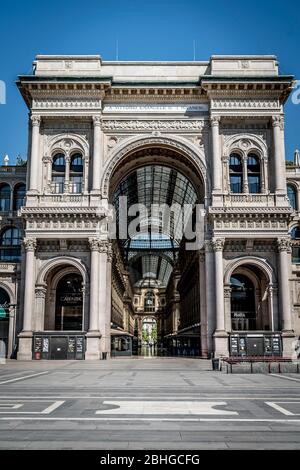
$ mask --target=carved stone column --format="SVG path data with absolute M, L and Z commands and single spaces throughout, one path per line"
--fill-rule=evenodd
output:
M 85 356 L 87 360 L 98 360 L 100 357 L 100 343 L 99 320 L 98 321 L 99 313 L 99 239 L 95 238 L 89 238 L 90 254 L 90 292 L 89 315 L 89 330 L 86 336 L 87 340 L 87 348 Z
M 29 165 L 30 165 L 29 191 L 29 193 L 34 194 L 38 194 L 39 163 L 39 143 L 40 129 L 41 117 L 36 115 L 31 115 L 31 124 L 32 128 L 31 135 L 31 152 Z
M 210 241 L 206 241 L 205 246 L 205 301 L 207 325 L 207 352 L 209 356 L 213 351 L 213 334 L 215 330 L 216 320 L 215 313 L 215 309 L 214 274 L 214 261 L 213 256 L 212 245 Z
M 112 297 L 111 299 L 112 293 L 111 287 L 112 285 L 112 262 L 113 256 L 112 247 L 111 243 L 108 243 L 107 250 L 107 276 L 106 299 L 106 317 L 105 326 L 106 332 L 109 332 L 109 338 L 106 338 L 106 347 L 105 351 L 107 351 L 110 357 L 111 345 L 110 333 L 111 327 L 111 305 Z M 128 316 L 129 318 L 129 313 Z
M 222 356 L 228 356 L 228 335 L 225 329 L 225 322 L 224 299 L 224 283 L 223 279 L 224 275 L 223 260 L 223 250 L 225 242 L 224 238 L 220 238 L 212 240 L 212 247 L 214 254 L 214 278 L 215 300 L 216 324 L 216 329 L 214 334 L 215 344 L 215 354 L 217 357 Z
M 65 158 L 65 174 L 64 189 L 64 193 L 69 193 L 71 188 L 70 177 L 70 167 L 71 159 L 70 155 L 67 155 Z
M 205 267 L 205 253 L 201 251 L 199 254 L 199 281 L 200 303 L 200 323 L 201 345 L 201 355 L 204 357 L 208 357 L 209 352 L 208 341 L 208 326 L 206 306 L 205 292 L 206 288 L 205 286 L 206 282 Z
M 110 357 L 111 345 L 111 336 L 110 332 L 111 324 L 111 309 L 110 305 L 111 299 L 110 300 L 111 292 L 111 266 L 107 266 L 111 263 L 111 246 L 109 242 L 105 240 L 106 241 L 100 241 L 100 252 L 99 275 L 99 327 L 101 336 L 100 343 L 100 353 L 107 353 L 107 357 Z
M 101 119 L 101 115 L 93 116 L 94 133 L 93 146 L 93 160 L 92 164 L 93 168 L 92 167 L 93 172 L 92 183 L 92 192 L 96 193 L 100 193 L 100 184 L 102 165 L 102 157 L 101 153 L 102 147 L 102 140 Z
M 292 315 L 290 299 L 290 259 L 290 239 L 286 237 L 277 239 L 278 254 L 279 260 L 278 266 L 279 270 L 278 274 L 279 282 L 279 310 L 281 317 L 281 324 L 283 344 L 283 350 L 284 356 L 290 357 L 292 353 L 292 342 L 294 338 L 294 333 L 292 329 Z
M 41 284 L 43 285 L 37 285 L 35 288 L 35 297 L 36 313 L 35 330 L 38 331 L 44 331 L 44 329 L 45 303 L 46 293 L 47 291 L 46 284 Z
M 229 285 L 225 285 L 224 288 L 224 300 L 225 320 L 225 327 L 226 331 L 230 331 L 232 330 L 231 311 L 231 286 Z
M 248 179 L 248 170 L 247 165 L 248 159 L 246 155 L 244 155 L 242 159 L 243 173 L 243 186 L 242 191 L 247 194 L 249 192 Z
M 36 239 L 32 238 L 25 238 L 23 242 L 25 250 L 25 274 L 24 297 L 23 324 L 23 329 L 19 336 L 19 341 L 18 360 L 32 360 L 32 343 L 33 315 L 35 314 L 34 307 L 34 296 L 35 274 L 35 259 Z
M 280 116 L 272 116 L 273 138 L 273 153 L 275 176 L 275 192 L 281 194 L 286 194 L 285 171 L 285 165 L 284 156 L 282 152 L 281 129 L 282 123 Z
M 219 133 L 219 128 L 220 116 L 212 116 L 210 122 L 211 122 L 212 144 L 212 158 L 213 180 L 213 189 L 212 187 L 213 192 L 220 193 L 222 192 L 222 167 L 220 150 Z

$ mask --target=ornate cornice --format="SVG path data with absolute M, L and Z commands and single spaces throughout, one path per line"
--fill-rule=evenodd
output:
M 261 109 L 265 110 L 272 109 L 280 109 L 280 104 L 278 99 L 250 99 L 242 98 L 236 99 L 232 98 L 230 99 L 226 98 L 222 99 L 211 99 L 211 108 L 213 109 L 217 108 L 218 109 L 255 109 L 253 110 Z
M 73 97 L 75 98 L 68 98 L 60 99 L 56 98 L 50 99 L 49 98 L 45 99 L 34 99 L 33 101 L 32 108 L 35 109 L 47 110 L 60 109 L 76 110 L 79 109 L 101 109 L 101 99 L 92 99 L 82 98 L 82 99 Z

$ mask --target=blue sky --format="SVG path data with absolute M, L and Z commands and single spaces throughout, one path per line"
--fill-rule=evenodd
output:
M 193 40 L 196 39 L 196 60 L 207 60 L 211 54 L 275 54 L 279 58 L 281 74 L 291 74 L 300 79 L 299 47 L 300 43 L 300 28 L 299 24 L 300 4 L 299 0 L 255 0 L 249 1 L 239 0 L 215 1 L 189 0 L 156 0 L 146 1 L 124 0 L 43 0 L 22 0 L 8 1 L 0 0 L 0 79 L 6 83 L 7 93 L 7 105 L 0 105 L 0 162 L 6 152 L 10 155 L 12 164 L 17 154 L 26 157 L 27 145 L 27 109 L 15 85 L 18 74 L 26 74 L 31 72 L 31 64 L 36 54 L 100 54 L 104 60 L 114 60 L 116 56 L 116 39 L 118 38 L 120 60 L 193 60 Z M 290 99 L 286 106 L 286 156 L 291 159 L 296 146 L 300 147 L 300 105 L 294 105 Z

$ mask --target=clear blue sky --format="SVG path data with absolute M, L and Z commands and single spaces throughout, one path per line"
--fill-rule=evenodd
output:
M 196 0 L 152 0 L 146 1 L 124 0 L 25 0 L 6 1 L 0 0 L 0 48 L 1 54 L 0 79 L 5 81 L 7 88 L 7 105 L 0 105 L 0 162 L 6 152 L 13 162 L 17 154 L 26 155 L 27 147 L 27 109 L 15 85 L 18 74 L 26 74 L 31 72 L 31 64 L 36 54 L 100 54 L 104 60 L 112 60 L 116 58 L 116 38 L 119 38 L 119 60 L 193 60 L 193 40 L 196 40 L 196 60 L 207 60 L 211 54 L 274 54 L 279 58 L 281 74 L 291 74 L 300 79 L 300 62 L 299 58 L 300 36 L 300 2 L 296 0 L 247 0 L 208 1 Z M 290 99 L 286 106 L 286 158 L 292 158 L 294 148 L 300 145 L 300 105 L 293 105 Z

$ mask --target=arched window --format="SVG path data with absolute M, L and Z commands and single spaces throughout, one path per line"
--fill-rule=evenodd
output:
M 234 153 L 230 155 L 229 164 L 230 189 L 232 193 L 242 193 L 243 189 L 243 171 L 241 159 L 240 155 Z
M 52 168 L 52 176 L 53 192 L 56 193 L 63 193 L 64 191 L 65 173 L 66 166 L 65 165 L 65 158 L 64 154 L 59 153 L 61 154 L 57 154 L 53 157 Z
M 291 232 L 291 238 L 294 240 L 300 240 L 300 228 L 299 226 L 295 226 L 291 231 L 290 234 Z
M 24 205 L 24 201 L 26 193 L 26 185 L 22 183 L 18 184 L 17 184 L 14 189 L 13 202 L 13 210 L 17 210 Z
M 2 261 L 19 262 L 21 255 L 21 233 L 19 229 L 15 227 L 10 227 L 4 229 L 1 234 L 0 239 L 0 258 Z
M 10 209 L 11 187 L 7 184 L 2 184 L 0 188 L 0 210 L 3 211 L 9 211 Z
M 293 228 L 290 233 L 291 234 L 292 244 L 292 263 L 297 264 L 299 264 L 300 262 L 300 226 L 298 225 Z
M 230 280 L 231 288 L 231 307 L 232 329 L 235 330 L 254 330 L 256 326 L 255 295 L 254 286 L 247 276 L 240 274 L 233 274 Z
M 154 312 L 155 310 L 155 295 L 152 291 L 148 291 L 145 295 L 144 300 L 144 311 L 147 312 Z
M 248 155 L 247 161 L 247 165 L 248 183 L 249 193 L 260 193 L 261 189 L 260 163 L 259 158 L 256 154 L 250 153 Z
M 290 184 L 288 184 L 287 187 L 287 194 L 289 201 L 291 207 L 296 210 L 297 208 L 297 194 L 296 190 L 294 186 Z
M 76 153 L 78 154 L 74 154 L 71 158 L 70 167 L 70 171 L 71 191 L 73 193 L 80 193 L 82 192 L 83 170 L 83 159 L 81 153 Z

